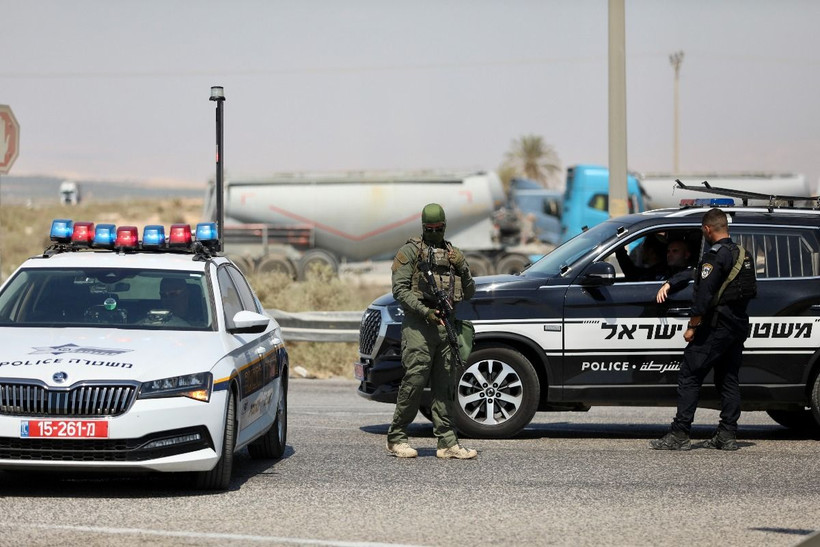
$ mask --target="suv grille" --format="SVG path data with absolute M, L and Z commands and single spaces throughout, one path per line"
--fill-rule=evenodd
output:
M 359 345 L 359 352 L 363 355 L 371 355 L 379 333 L 381 320 L 381 314 L 380 310 L 374 309 L 368 309 L 363 316 L 360 328 Z
M 82 385 L 68 389 L 55 390 L 40 385 L 0 382 L 0 415 L 29 416 L 116 416 L 124 413 L 129 407 L 137 392 L 137 386 L 132 384 L 108 385 Z

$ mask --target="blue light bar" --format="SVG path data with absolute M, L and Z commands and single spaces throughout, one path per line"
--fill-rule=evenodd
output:
M 164 246 L 166 241 L 164 229 L 163 225 L 148 225 L 144 227 L 143 236 L 143 248 L 158 248 Z
M 116 226 L 113 224 L 98 224 L 96 227 L 94 236 L 93 245 L 95 247 L 113 249 L 116 236 Z
M 214 241 L 218 239 L 218 235 L 215 221 L 206 223 L 198 223 L 196 226 L 196 240 L 201 242 L 210 241 Z
M 73 231 L 73 221 L 68 219 L 54 219 L 51 226 L 50 237 L 51 241 L 66 243 L 70 242 Z

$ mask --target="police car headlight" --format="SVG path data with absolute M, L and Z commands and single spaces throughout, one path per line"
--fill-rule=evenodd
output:
M 205 402 L 209 401 L 212 389 L 212 374 L 208 372 L 172 377 L 146 382 L 141 385 L 139 396 L 142 399 L 153 398 L 176 397 L 186 397 Z

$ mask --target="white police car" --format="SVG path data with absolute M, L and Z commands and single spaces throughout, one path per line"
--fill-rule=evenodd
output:
M 197 488 L 224 489 L 229 485 L 234 452 L 247 447 L 252 458 L 281 458 L 285 449 L 287 426 L 287 354 L 278 324 L 266 314 L 245 278 L 230 260 L 216 255 L 215 224 L 199 224 L 193 236 L 189 225 L 172 225 L 166 241 L 163 226 L 146 226 L 139 242 L 137 227 L 57 220 L 52 223 L 52 246 L 42 255 L 28 259 L 0 288 L 0 391 L 0 468 L 193 472 Z

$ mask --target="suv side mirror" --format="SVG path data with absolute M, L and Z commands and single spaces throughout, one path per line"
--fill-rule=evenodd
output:
M 580 278 L 579 283 L 585 286 L 604 286 L 613 285 L 616 277 L 614 266 L 607 262 L 595 262 L 589 266 Z

